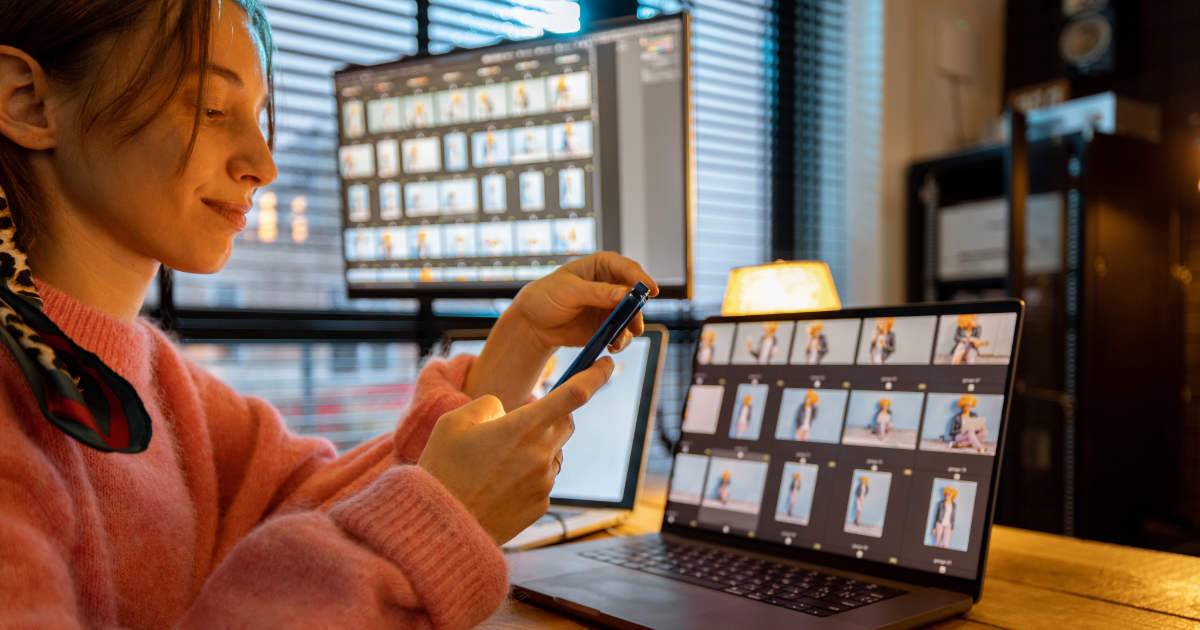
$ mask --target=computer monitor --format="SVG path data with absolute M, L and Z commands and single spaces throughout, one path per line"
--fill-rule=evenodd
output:
M 341 70 L 335 74 L 339 126 L 338 157 L 343 206 L 344 267 L 350 297 L 505 296 L 574 258 L 603 250 L 616 251 L 641 262 L 662 288 L 664 297 L 690 298 L 691 180 L 687 20 L 683 15 L 648 20 L 622 20 L 581 35 L 548 38 Z

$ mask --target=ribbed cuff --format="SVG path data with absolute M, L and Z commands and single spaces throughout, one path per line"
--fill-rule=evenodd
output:
M 415 462 L 423 449 L 437 421 L 441 416 L 470 402 L 471 398 L 462 392 L 467 374 L 476 357 L 464 355 L 448 361 L 435 361 L 426 366 L 419 375 L 414 393 L 412 406 L 408 411 L 394 434 L 396 452 L 399 459 L 404 462 Z
M 467 628 L 482 622 L 502 604 L 508 590 L 506 563 L 500 550 L 465 507 L 425 470 L 415 466 L 398 466 L 385 473 L 364 491 L 339 503 L 328 513 L 341 526 L 397 565 L 409 580 L 435 626 L 441 628 Z

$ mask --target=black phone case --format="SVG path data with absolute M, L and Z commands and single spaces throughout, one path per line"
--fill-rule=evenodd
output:
M 639 281 L 607 318 L 580 353 L 573 361 L 552 389 L 556 389 L 576 374 L 590 367 L 608 346 L 612 344 L 620 333 L 643 307 L 648 299 L 649 288 Z

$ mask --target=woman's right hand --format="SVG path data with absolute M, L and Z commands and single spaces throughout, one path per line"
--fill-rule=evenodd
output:
M 506 542 L 545 513 L 549 505 L 549 494 L 561 465 L 561 449 L 574 430 L 571 413 L 586 403 L 608 381 L 613 369 L 612 359 L 605 357 L 541 399 L 508 414 L 496 396 L 484 396 L 440 417 L 417 464 L 436 478 L 467 507 L 497 544 Z

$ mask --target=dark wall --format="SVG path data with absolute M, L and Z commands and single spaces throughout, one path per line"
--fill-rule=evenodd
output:
M 1186 332 L 1180 342 L 1185 345 L 1188 365 L 1187 385 L 1182 393 L 1187 415 L 1180 420 L 1176 444 L 1163 445 L 1164 449 L 1176 448 L 1182 464 L 1179 481 L 1185 491 L 1177 499 L 1178 523 L 1164 523 L 1162 532 L 1146 532 L 1187 545 L 1188 536 L 1175 527 L 1200 527 L 1200 187 L 1200 0 L 1117 0 L 1114 4 L 1117 34 L 1116 67 L 1110 75 L 1099 77 L 1072 76 L 1058 55 L 1058 38 L 1062 25 L 1061 0 L 1007 0 L 1004 91 L 1059 78 L 1069 78 L 1073 97 L 1111 91 L 1158 105 L 1163 116 L 1163 143 L 1170 169 L 1169 203 L 1179 218 L 1177 231 L 1168 246 L 1175 260 L 1193 271 L 1197 279 L 1187 285 Z
M 1163 104 L 1168 126 L 1186 124 L 1187 115 L 1200 110 L 1200 3 L 1193 0 L 1116 0 L 1115 5 L 1117 40 L 1117 68 L 1111 75 L 1102 77 L 1071 76 L 1073 94 L 1077 96 L 1112 90 L 1132 97 Z M 1064 22 L 1060 0 L 1008 0 L 1007 8 L 1005 64 L 1005 91 L 1034 83 L 1069 76 L 1058 55 L 1058 35 Z
M 1058 55 L 1058 36 L 1064 22 L 1060 0 L 1007 0 L 1005 62 L 1005 91 L 1052 79 L 1070 78 L 1073 96 L 1082 96 L 1110 90 L 1159 105 L 1163 115 L 1165 139 L 1174 154 L 1183 160 L 1188 174 L 1200 176 L 1200 145 L 1197 140 L 1200 129 L 1200 3 L 1196 0 L 1116 0 L 1113 4 L 1116 12 L 1117 62 L 1115 72 L 1101 77 L 1072 76 Z M 1192 179 L 1190 189 L 1195 190 L 1196 179 Z

